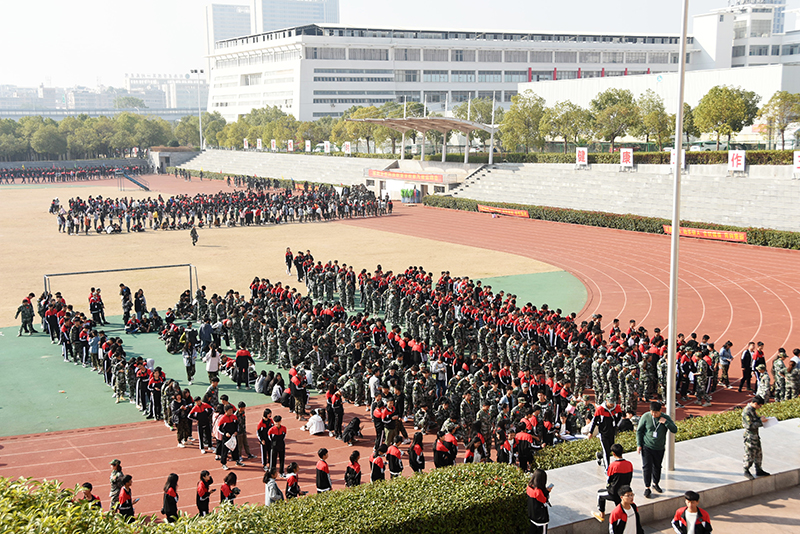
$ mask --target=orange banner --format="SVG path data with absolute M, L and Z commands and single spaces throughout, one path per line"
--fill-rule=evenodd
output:
M 478 205 L 478 211 L 486 213 L 494 213 L 508 216 L 524 218 L 530 218 L 529 213 L 525 210 L 520 210 L 501 208 L 482 205 Z
M 432 182 L 443 183 L 443 175 L 439 174 L 431 174 L 409 173 L 390 171 L 385 171 L 370 169 L 368 172 L 369 177 L 393 179 L 398 180 L 421 182 Z
M 718 240 L 747 243 L 747 232 L 742 232 L 715 230 L 699 229 L 680 227 L 680 234 L 682 236 Z M 672 225 L 662 225 L 665 234 L 672 235 Z

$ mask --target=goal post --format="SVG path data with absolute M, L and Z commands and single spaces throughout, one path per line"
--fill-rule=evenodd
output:
M 43 277 L 45 294 L 51 294 L 51 279 L 57 277 L 76 276 L 80 275 L 103 274 L 121 272 L 141 271 L 161 269 L 184 268 L 188 268 L 188 277 L 190 294 L 194 299 L 194 287 L 200 287 L 198 281 L 197 268 L 192 264 L 176 264 L 172 265 L 163 265 L 123 268 L 99 270 L 45 274 Z

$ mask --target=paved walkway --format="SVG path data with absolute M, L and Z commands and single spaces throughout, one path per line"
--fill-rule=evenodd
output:
M 710 515 L 714 532 L 729 534 L 774 534 L 795 532 L 800 532 L 800 488 L 794 487 L 733 502 L 724 504 L 706 509 Z M 675 531 L 669 526 L 669 520 L 664 520 L 644 526 L 646 534 L 670 534 Z

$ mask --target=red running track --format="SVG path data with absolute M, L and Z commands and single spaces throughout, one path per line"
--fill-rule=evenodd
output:
M 668 307 L 669 237 L 548 222 L 502 218 L 492 219 L 490 215 L 398 205 L 393 217 L 348 220 L 340 223 L 416 237 L 423 237 L 526 256 L 558 266 L 577 276 L 587 288 L 588 300 L 579 317 L 602 312 L 606 325 L 617 316 L 625 326 L 632 317 L 651 331 L 655 326 L 666 330 Z M 743 245 L 687 239 L 681 241 L 679 332 L 709 334 L 716 343 L 732 340 L 736 357 L 749 340 L 763 340 L 769 359 L 781 345 L 790 350 L 800 344 L 794 328 L 794 312 L 800 303 L 800 283 L 795 279 L 800 252 Z M 211 455 L 200 455 L 196 448 L 177 449 L 175 436 L 159 422 L 148 422 L 56 433 L 0 438 L 0 476 L 57 479 L 68 485 L 92 482 L 107 509 L 109 460 L 120 457 L 125 472 L 134 476 L 133 497 L 142 497 L 136 511 L 140 513 L 157 513 L 161 505 L 161 489 L 168 473 L 179 473 L 180 509 L 194 514 L 194 491 L 200 469 L 211 470 L 217 489 L 225 475 Z M 309 437 L 286 409 L 270 403 L 273 413 L 283 415 L 288 428 L 286 462 L 299 462 L 301 487 L 313 493 L 317 448 L 329 448 L 331 473 L 336 488 L 341 486 L 351 448 L 329 437 Z M 258 460 L 249 460 L 244 468 L 234 467 L 242 493 L 237 502 L 263 502 L 262 469 Z M 714 406 L 702 411 L 720 411 L 746 401 L 746 394 L 723 390 L 714 395 Z M 365 445 L 370 444 L 375 434 L 363 409 L 347 405 L 345 423 L 356 414 L 365 422 Z M 263 407 L 248 408 L 251 450 L 258 455 L 254 432 Z M 366 471 L 370 447 L 360 446 L 362 468 Z M 428 465 L 432 464 L 431 435 L 425 440 Z M 678 417 L 701 411 L 693 407 L 679 412 Z M 735 360 L 731 376 L 741 376 Z M 312 407 L 321 405 L 320 399 L 312 399 Z M 211 502 L 219 504 L 217 493 Z

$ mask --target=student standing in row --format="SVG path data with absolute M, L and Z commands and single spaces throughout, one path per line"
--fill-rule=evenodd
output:
M 265 471 L 269 471 L 268 465 L 269 467 L 271 448 L 271 442 L 268 433 L 270 428 L 274 426 L 271 416 L 271 410 L 267 408 L 263 412 L 262 417 L 257 426 L 257 430 L 256 434 L 260 445 L 262 466 Z
M 318 452 L 319 460 L 316 465 L 316 483 L 317 493 L 323 493 L 329 491 L 331 491 L 332 487 L 329 468 L 327 461 L 329 451 L 325 448 L 321 448 Z
M 267 433 L 270 443 L 270 469 L 278 467 L 278 461 L 280 468 L 281 476 L 284 476 L 285 448 L 285 438 L 287 430 L 281 423 L 282 417 L 278 414 L 274 419 L 274 425 L 269 429 Z M 288 490 L 287 497 L 288 499 Z

